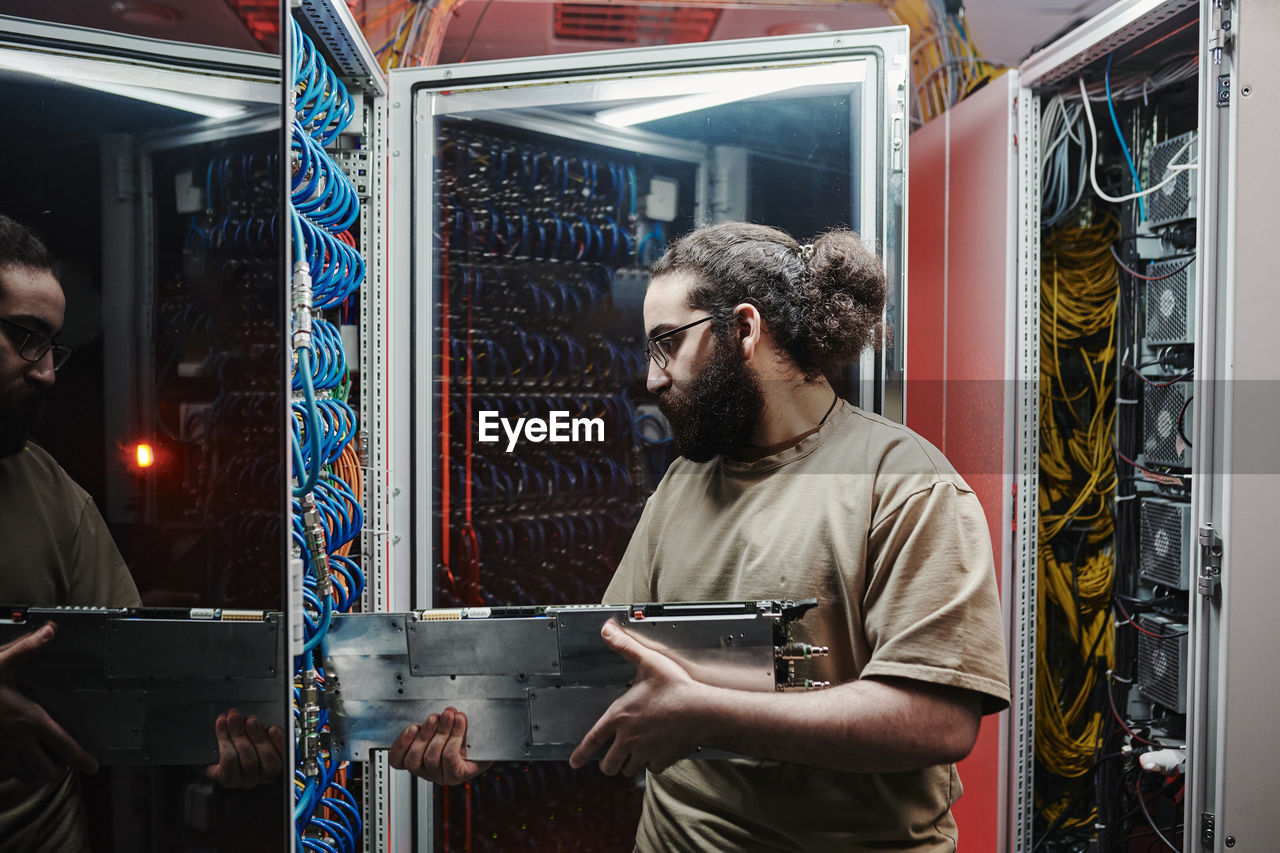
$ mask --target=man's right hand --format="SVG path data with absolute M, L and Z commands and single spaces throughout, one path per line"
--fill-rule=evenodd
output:
M 51 622 L 39 629 L 0 647 L 0 778 L 16 778 L 30 784 L 58 782 L 65 776 L 68 768 L 91 774 L 98 770 L 98 762 L 87 752 L 37 704 L 26 697 L 16 688 L 16 673 L 23 664 L 54 638 L 55 628 Z
M 466 743 L 467 721 L 466 715 L 449 706 L 443 713 L 430 715 L 422 726 L 412 725 L 406 728 L 392 745 L 389 754 L 390 765 L 394 768 L 407 770 L 414 775 L 436 784 L 448 786 L 465 783 L 487 770 L 493 762 L 477 762 L 468 760 Z

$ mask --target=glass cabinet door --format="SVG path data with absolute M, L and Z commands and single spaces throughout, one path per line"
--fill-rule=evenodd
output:
M 87 810 L 88 843 L 96 850 L 279 849 L 287 843 L 288 773 L 252 790 L 234 791 L 206 779 L 205 768 L 219 760 L 214 720 L 232 710 L 289 729 L 282 596 L 289 543 L 286 452 L 288 393 L 283 246 L 284 151 L 279 11 L 261 3 L 252 25 L 211 0 L 187 5 L 175 26 L 191 42 L 146 38 L 125 20 L 116 32 L 72 24 L 106 27 L 104 6 L 67 22 L 0 19 L 0 118 L 12 132 L 0 210 L 48 248 L 48 267 L 27 247 L 13 256 L 16 230 L 6 224 L 0 318 L 52 334 L 71 356 L 42 378 L 12 370 L 11 349 L 23 344 L 7 323 L 1 403 L 7 440 L 17 419 L 30 442 L 15 453 L 0 452 L 0 515 L 8 519 L 0 568 L 0 600 L 6 605 L 0 643 L 54 621 L 58 633 L 22 670 L 26 686 L 103 766 L 96 775 L 69 774 L 52 795 L 0 779 L 0 812 L 14 816 L 17 802 L 45 801 L 35 825 L 5 825 L 5 838 L 23 848 L 33 836 L 62 849 L 80 849 L 64 820 L 52 828 L 39 825 L 77 798 Z M 14 270 L 43 282 L 30 293 L 61 294 L 66 313 L 16 298 Z M 17 3 L 6 9 L 36 15 L 60 13 L 39 3 Z M 16 528 L 11 519 L 30 517 L 34 505 L 44 523 Z M 67 607 L 112 609 L 98 612 L 43 612 Z
M 883 258 L 889 279 L 888 346 L 831 380 L 843 396 L 864 407 L 901 419 L 907 31 L 903 28 L 477 63 L 391 73 L 391 279 L 400 294 L 390 320 L 412 365 L 395 373 L 391 395 L 410 399 L 414 472 L 415 607 L 594 603 L 600 601 L 646 499 L 671 461 L 670 435 L 647 391 L 641 309 L 650 266 L 669 241 L 702 224 L 743 219 L 782 228 L 803 242 L 834 226 L 850 226 Z M 631 781 L 556 764 L 509 765 L 420 805 L 421 845 L 433 832 L 435 849 L 569 849 L 590 839 L 591 849 L 631 850 L 640 799 Z M 549 433 L 513 441 L 497 424 L 544 419 Z

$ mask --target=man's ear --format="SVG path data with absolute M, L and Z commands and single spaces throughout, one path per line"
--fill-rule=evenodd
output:
M 763 336 L 765 332 L 763 319 L 757 307 L 750 303 L 742 303 L 734 308 L 735 322 L 736 326 L 735 330 L 741 355 L 744 361 L 749 363 L 757 354 Z

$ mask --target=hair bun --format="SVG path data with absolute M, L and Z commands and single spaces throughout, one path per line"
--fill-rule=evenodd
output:
M 807 380 L 856 361 L 868 344 L 879 345 L 883 338 L 881 318 L 885 306 L 886 284 L 881 262 L 853 231 L 838 228 L 802 245 L 779 229 L 752 223 L 733 222 L 704 226 L 674 241 L 651 269 L 654 277 L 685 270 L 696 277 L 689 290 L 688 304 L 725 321 L 739 303 L 750 302 L 758 307 L 775 341 L 793 360 Z

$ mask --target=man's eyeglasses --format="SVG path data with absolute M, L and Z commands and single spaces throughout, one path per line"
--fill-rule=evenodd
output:
M 709 315 L 682 326 L 648 338 L 645 348 L 646 359 L 655 362 L 660 369 L 665 369 L 675 345 L 674 337 L 679 334 L 691 328 L 714 319 Z
M 17 333 L 11 336 L 20 357 L 29 362 L 37 363 L 51 350 L 53 355 L 53 368 L 56 372 L 63 366 L 73 353 L 72 348 L 55 342 L 49 335 L 4 318 L 0 318 L 0 323 Z

